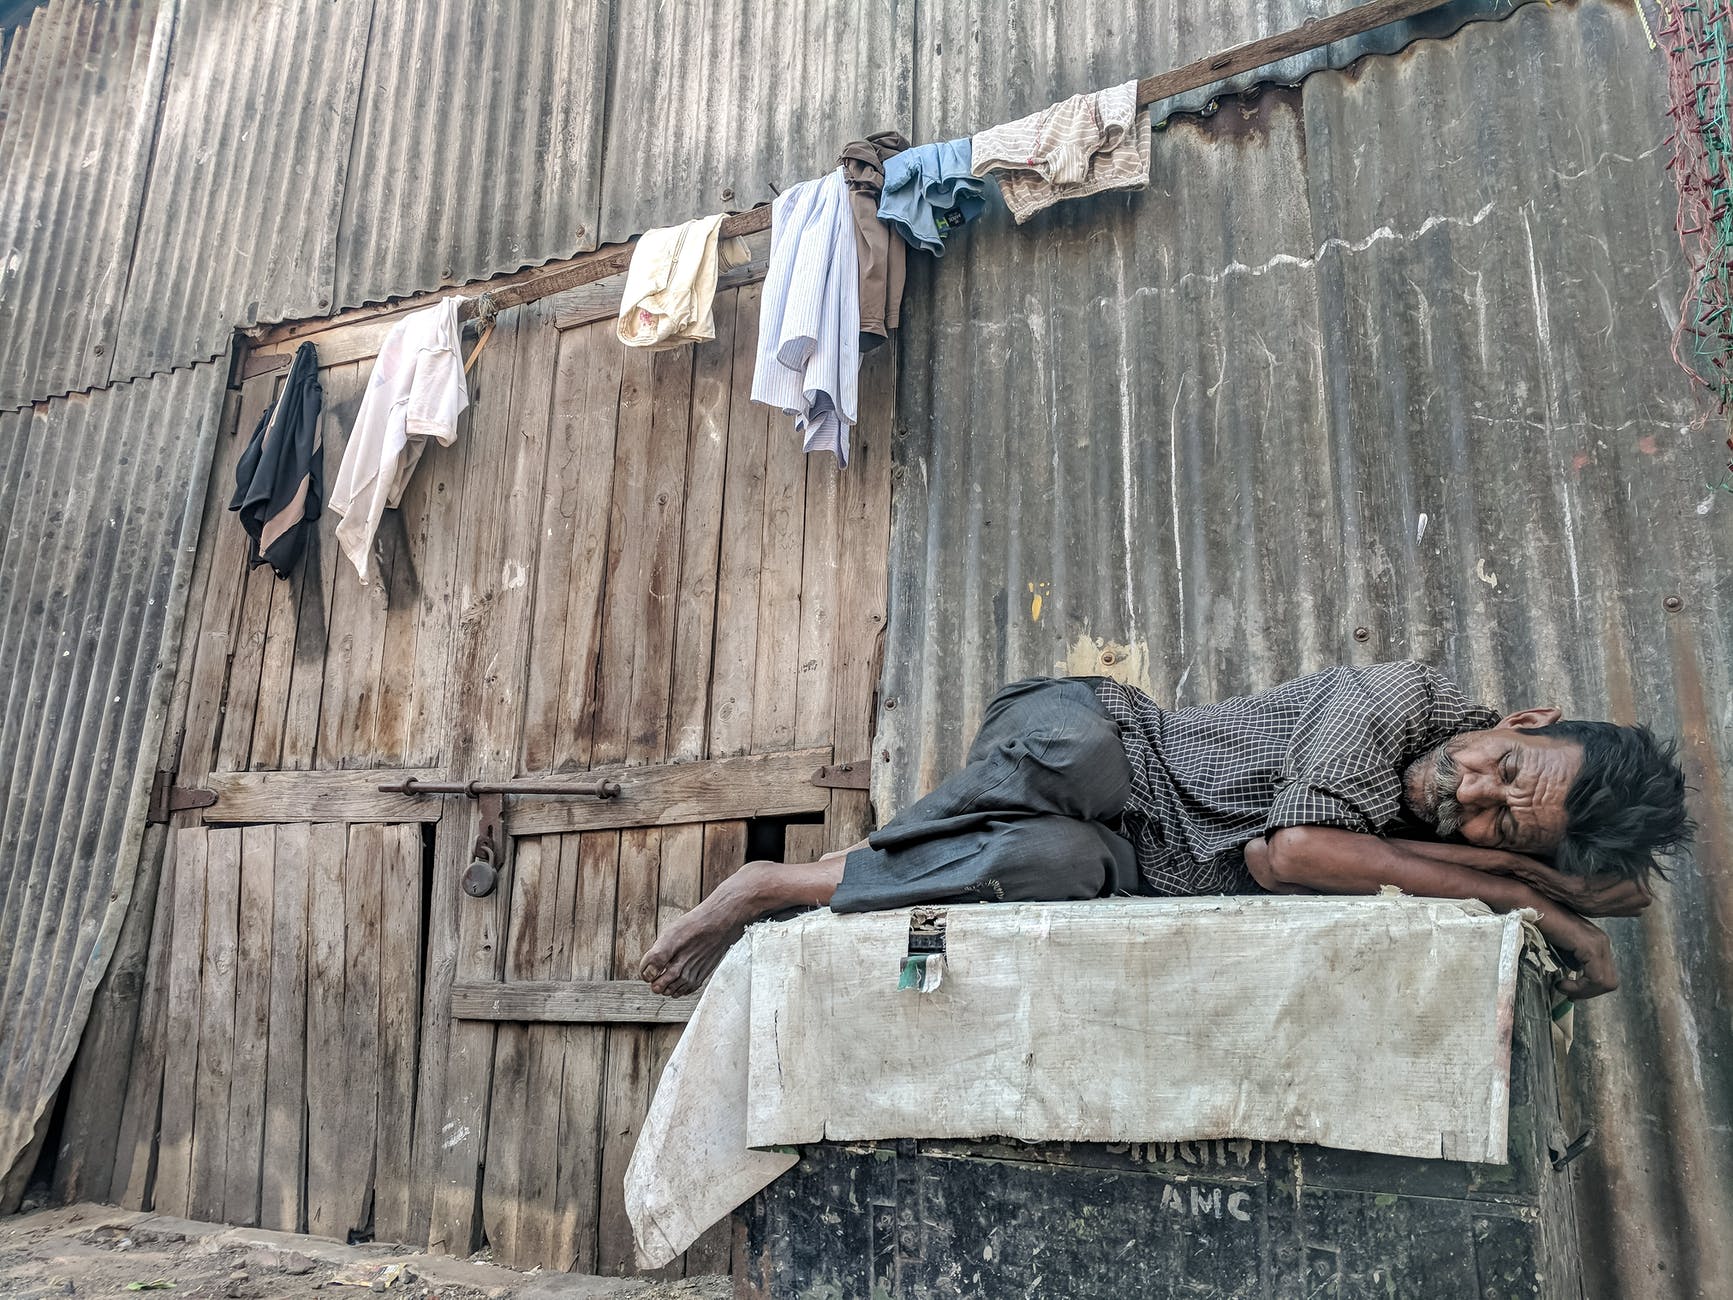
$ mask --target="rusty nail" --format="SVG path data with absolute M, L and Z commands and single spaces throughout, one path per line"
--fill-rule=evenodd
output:
M 1683 601 L 1678 595 L 1672 595 L 1665 598 L 1663 602 L 1664 608 L 1669 612 L 1679 612 L 1683 607 Z
M 731 188 L 725 188 L 721 193 L 721 200 L 726 203 L 732 202 L 735 196 L 735 191 Z
M 890 755 L 887 749 L 881 751 L 881 761 L 888 763 L 890 760 Z
M 1367 627 L 1359 626 L 1354 629 L 1353 636 L 1356 641 L 1361 642 L 1365 642 L 1369 640 L 1371 635 L 1370 631 Z
M 897 705 L 897 699 L 893 697 L 886 700 L 885 707 L 888 710 L 893 710 Z

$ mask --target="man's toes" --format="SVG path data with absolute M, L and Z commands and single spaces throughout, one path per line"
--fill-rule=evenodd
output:
M 647 954 L 643 959 L 640 966 L 640 977 L 644 980 L 653 984 L 664 972 L 664 964 L 653 954 Z

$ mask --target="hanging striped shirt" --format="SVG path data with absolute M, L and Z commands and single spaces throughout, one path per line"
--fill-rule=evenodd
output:
M 821 178 L 795 185 L 775 200 L 772 209 L 772 245 L 761 301 L 758 346 L 751 399 L 792 414 L 806 452 L 832 451 L 846 467 L 850 430 L 856 421 L 859 356 L 860 306 L 855 226 L 842 168 Z

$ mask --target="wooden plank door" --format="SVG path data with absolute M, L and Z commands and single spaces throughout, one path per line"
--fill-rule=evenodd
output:
M 214 792 L 213 806 L 179 814 L 165 853 L 135 1064 L 127 1087 L 115 1184 L 129 1206 L 327 1236 L 412 1239 L 414 1206 L 426 1203 L 412 1174 L 428 867 L 443 807 L 377 791 L 381 781 L 437 774 L 450 759 L 446 689 L 457 624 L 454 589 L 466 447 L 432 448 L 380 537 L 381 580 L 363 588 L 334 542 L 335 516 L 326 511 L 299 569 L 287 581 L 246 565 L 246 537 L 228 508 L 235 464 L 257 420 L 278 391 L 279 375 L 264 372 L 243 384 L 211 478 L 169 731 L 179 735 L 177 785 Z M 325 482 L 333 483 L 370 371 L 377 333 L 361 351 L 341 340 L 322 370 Z
M 623 350 L 611 335 L 615 285 L 508 311 L 471 375 L 471 406 L 452 447 L 430 447 L 379 535 L 379 581 L 363 587 L 336 546 L 329 512 L 301 569 L 287 582 L 244 565 L 245 538 L 226 506 L 241 445 L 275 392 L 277 377 L 253 357 L 211 486 L 169 731 L 181 734 L 177 784 L 214 790 L 215 805 L 174 817 L 115 1181 L 132 1205 L 467 1252 L 488 1244 L 502 1263 L 630 1272 L 620 1181 L 652 1087 L 676 1037 L 682 1012 L 630 981 L 653 935 L 753 853 L 803 856 L 859 838 L 870 814 L 865 791 L 812 784 L 817 766 L 868 756 L 885 600 L 892 360 L 884 348 L 862 369 L 863 415 L 850 468 L 803 455 L 787 420 L 749 402 L 760 291 L 751 284 L 718 295 L 716 341 L 664 354 Z M 380 792 L 404 777 L 535 781 L 606 771 L 626 790 L 619 800 L 509 799 L 499 888 L 477 900 L 459 888 L 477 830 L 474 803 Z M 386 321 L 315 334 L 322 361 L 326 482 L 333 482 Z M 692 1268 L 724 1267 L 729 1244 L 718 1237 L 693 1254 Z M 530 983 L 545 989 L 537 1011 L 516 997 Z
M 512 851 L 495 900 L 464 901 L 493 942 L 451 987 L 452 1098 L 472 1096 L 491 1065 L 487 1111 L 446 1109 L 445 1132 L 464 1135 L 444 1185 L 457 1190 L 472 1173 L 476 1196 L 449 1201 L 448 1244 L 487 1242 L 502 1263 L 610 1273 L 634 1272 L 621 1180 L 652 1092 L 690 1006 L 649 995 L 635 971 L 655 934 L 757 851 L 804 857 L 858 838 L 868 820 L 867 794 L 813 784 L 818 766 L 869 756 L 889 521 L 890 355 L 881 352 L 862 375 L 868 405 L 849 470 L 803 453 L 788 421 L 749 401 L 760 291 L 755 284 L 717 296 L 715 342 L 659 354 L 622 349 L 596 311 L 551 309 L 550 352 L 517 377 L 515 392 L 546 377 L 546 459 L 531 570 L 522 720 L 511 771 L 522 779 L 602 772 L 624 787 L 619 800 L 508 798 L 505 816 Z M 704 1240 L 672 1272 L 726 1270 L 731 1242 L 725 1229 Z

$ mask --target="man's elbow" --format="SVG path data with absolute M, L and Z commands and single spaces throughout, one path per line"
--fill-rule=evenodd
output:
M 1287 892 L 1297 887 L 1304 888 L 1315 884 L 1313 868 L 1316 862 L 1316 835 L 1313 828 L 1306 826 L 1292 826 L 1278 829 L 1264 837 L 1265 850 L 1257 855 L 1248 855 L 1248 865 L 1255 880 L 1263 888 L 1272 892 Z

